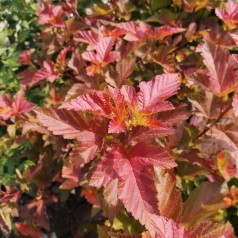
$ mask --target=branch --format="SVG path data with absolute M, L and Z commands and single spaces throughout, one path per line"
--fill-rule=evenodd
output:
M 221 113 L 214 123 L 209 127 L 208 126 L 205 130 L 204 128 L 204 131 L 199 134 L 196 139 L 198 139 L 208 131 L 220 121 L 223 117 L 232 107 L 232 105 L 229 106 L 222 112 Z

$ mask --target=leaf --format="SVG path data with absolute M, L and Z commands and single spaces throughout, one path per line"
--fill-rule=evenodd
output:
M 210 1 L 211 3 L 214 1 L 204 0 L 199 0 L 201 1 L 193 0 L 187 0 L 183 2 L 185 3 L 184 10 L 187 12 L 193 13 L 208 6 L 209 6 Z
M 79 51 L 77 50 L 74 51 L 76 52 L 73 52 L 71 57 L 69 61 L 68 62 L 68 67 L 73 70 L 75 74 L 79 74 L 80 72 L 82 67 L 84 66 L 82 57 Z M 75 85 L 74 83 L 73 87 Z
M 191 237 L 196 238 L 205 238 L 224 237 L 230 238 L 235 237 L 234 232 L 232 227 L 229 223 L 223 224 L 207 222 L 205 223 L 200 223 L 196 224 L 189 229 L 190 235 Z M 228 232 L 230 233 L 227 233 Z
M 112 119 L 109 125 L 109 133 L 118 133 L 124 131 L 126 127 L 125 122 L 127 118 L 127 112 L 126 105 L 121 94 L 118 90 L 108 87 L 108 90 L 111 97 L 113 99 L 114 105 L 111 103 L 109 95 L 100 91 L 96 92 L 92 92 L 91 94 L 85 94 L 69 101 L 58 108 L 64 108 L 68 110 L 73 110 L 87 112 L 91 112 L 97 115 Z
M 31 50 L 26 50 L 21 52 L 19 55 L 19 57 L 17 63 L 20 64 L 26 65 L 30 65 L 33 63 L 31 62 L 32 54 L 33 54 L 35 50 L 33 49 L 29 49 Z
M 151 215 L 153 216 L 151 218 L 147 225 L 147 229 L 149 230 L 152 238 L 190 238 L 188 231 L 183 227 L 181 226 L 171 219 L 168 219 L 162 216 Z
M 176 74 L 162 74 L 164 75 L 159 75 L 155 77 L 152 81 L 146 82 L 141 82 L 139 86 L 140 90 L 136 95 L 135 89 L 129 86 L 123 86 L 121 90 L 122 94 L 123 94 L 125 99 L 128 103 L 128 105 L 131 109 L 132 113 L 132 119 L 131 124 L 134 126 L 146 126 L 151 128 L 158 129 L 168 130 L 165 124 L 161 123 L 160 121 L 150 116 L 155 113 L 174 109 L 173 105 L 169 102 L 164 100 L 171 96 L 175 94 L 179 88 L 178 75 Z
M 238 121 L 233 119 L 232 122 L 228 120 L 226 124 L 222 125 L 218 125 L 213 127 L 206 133 L 206 137 L 203 141 L 201 150 L 204 155 L 210 155 L 215 153 L 215 154 L 223 150 L 225 150 L 229 152 L 232 157 L 232 163 L 236 165 L 236 161 L 238 150 L 237 151 L 238 146 L 237 127 L 238 126 L 237 122 Z
M 110 73 L 108 70 L 108 73 L 106 75 L 106 79 L 105 79 L 107 83 L 116 88 L 120 88 L 124 82 L 124 85 L 126 80 L 127 80 L 134 70 L 135 64 L 135 59 L 133 58 L 123 58 L 123 59 L 119 61 L 116 65 L 116 72 Z
M 109 103 L 109 97 L 107 94 L 100 91 L 96 92 L 96 91 L 89 94 L 85 94 L 67 102 L 58 108 L 60 109 L 64 109 L 78 111 L 89 112 L 93 112 L 96 114 L 107 117 L 111 114 Z
M 102 142 L 102 138 L 89 131 L 82 131 L 78 134 L 77 138 L 80 142 L 75 143 L 74 147 L 70 153 L 68 158 L 64 162 L 64 164 L 62 170 L 62 177 L 66 179 L 61 185 L 60 188 L 63 189 L 71 189 L 79 186 L 81 170 L 84 166 L 95 158 L 96 154 L 101 148 Z
M 235 43 L 237 46 L 238 44 L 238 35 L 236 34 L 229 33 L 229 34 Z
M 166 25 L 164 26 L 157 27 L 154 29 L 154 33 L 152 34 L 152 38 L 156 39 L 157 40 L 162 40 L 166 37 L 174 34 L 180 33 L 186 31 L 186 29 L 177 27 L 173 27 Z
M 23 92 L 22 91 L 18 91 L 14 96 L 14 98 L 11 106 L 12 108 L 13 114 L 15 115 L 19 115 L 17 114 L 23 113 L 30 112 L 35 106 L 31 103 L 26 100 L 23 96 Z
M 15 223 L 16 228 L 22 235 L 26 236 L 26 235 L 31 237 L 32 238 L 42 238 L 44 235 L 44 233 L 40 231 L 40 229 L 36 227 L 31 224 L 29 224 L 21 222 L 16 222 L 18 223 Z
M 235 28 L 238 25 L 236 25 L 238 22 L 238 5 L 235 1 L 231 0 L 228 0 L 223 8 L 216 8 L 215 11 L 216 15 L 222 20 L 224 21 L 227 26 L 231 29 Z
M 225 102 L 221 103 L 220 98 L 213 94 L 213 93 L 206 91 L 205 92 L 198 95 L 194 95 L 194 98 L 188 98 L 188 99 L 192 104 L 196 113 L 196 116 L 200 116 L 204 118 L 211 119 L 215 119 L 219 117 L 220 113 L 226 109 L 229 105 L 229 101 L 228 103 Z
M 235 116 L 237 117 L 238 115 L 238 94 L 236 94 L 233 100 L 232 104 Z
M 62 178 L 66 179 L 65 180 L 60 186 L 60 189 L 66 190 L 70 190 L 74 188 L 79 186 L 80 181 L 81 167 L 73 165 L 75 164 L 70 162 L 72 161 L 70 161 L 65 163 L 62 169 Z
M 124 35 L 124 39 L 130 42 L 142 42 L 142 43 L 146 41 L 150 33 L 151 27 L 150 25 L 144 22 L 140 21 L 141 22 L 130 21 L 128 22 L 122 22 L 115 24 L 116 29 L 113 30 L 112 33 L 114 37 L 118 37 L 122 35 Z
M 121 205 L 121 204 L 118 197 L 118 179 L 114 179 L 116 180 L 112 180 L 107 186 L 105 186 L 103 194 L 104 196 L 104 198 L 107 204 L 106 213 L 107 211 L 107 217 L 108 217 L 111 224 L 113 224 L 113 221 L 117 213 L 118 212 Z
M 236 177 L 237 177 L 236 166 L 233 162 L 231 156 L 228 152 L 222 151 L 218 153 L 216 157 L 217 167 L 219 171 L 222 175 L 226 181 L 228 181 L 233 178 Z
M 99 42 L 99 35 L 90 30 L 88 31 L 80 31 L 78 36 L 75 37 L 75 40 L 81 42 L 88 44 L 91 50 L 95 49 L 96 46 Z
M 157 138 L 162 138 L 169 135 L 174 133 L 174 131 L 172 128 L 167 130 L 163 130 L 163 127 L 161 130 L 157 129 L 151 129 L 143 127 L 137 127 L 135 128 L 127 134 L 126 141 L 129 143 L 127 144 L 132 143 L 138 142 L 140 143 L 146 141 L 149 143 L 153 143 L 156 137 Z
M 30 131 L 34 131 L 39 133 L 42 134 L 48 135 L 50 134 L 49 131 L 42 126 L 39 125 L 39 124 L 32 122 L 25 122 L 22 129 L 22 134 L 24 135 Z
M 160 101 L 162 101 L 170 97 L 176 93 L 178 91 L 179 87 L 178 75 L 176 74 L 161 74 L 163 75 L 158 75 L 152 80 L 148 82 L 141 82 L 139 86 L 140 86 L 140 91 L 138 94 L 138 106 L 140 110 L 149 110 L 155 112 L 168 110 L 173 109 L 172 105 L 166 102 L 167 103 L 160 103 Z
M 48 108 L 43 108 L 36 111 L 35 111 L 40 122 L 50 131 L 54 134 L 57 135 L 61 135 L 66 139 L 76 139 L 81 136 L 81 130 L 87 128 L 87 124 L 83 116 L 78 113 L 73 111 L 69 111 L 51 108 L 47 109 Z
M 181 193 L 176 187 L 176 183 L 175 179 L 170 176 L 168 172 L 167 174 L 164 170 L 157 168 L 155 168 L 155 183 L 158 194 L 157 195 L 159 203 L 158 204 L 160 215 L 174 220 L 175 221 L 179 223 L 181 221 L 182 217 L 182 213 L 183 205 Z
M 171 125 L 181 123 L 181 122 L 186 120 L 191 114 L 191 112 L 187 109 L 187 105 L 182 103 L 178 105 L 177 105 L 175 109 L 174 110 L 161 112 L 158 115 L 159 118 L 161 122 L 167 125 Z
M 24 113 L 29 112 L 34 108 L 34 105 L 26 100 L 23 96 L 23 92 L 22 91 L 18 91 L 14 96 L 13 100 L 11 100 L 9 96 L 6 94 L 0 96 L 0 116 L 5 120 L 9 119 L 12 116 L 21 116 L 20 114 Z
M 182 223 L 187 225 L 190 226 L 194 224 L 196 222 L 203 222 L 211 219 L 212 216 L 215 215 L 220 208 L 224 208 L 224 203 L 223 199 L 224 195 L 221 192 L 222 186 L 222 182 L 218 181 L 214 182 L 205 182 L 203 183 L 192 192 L 187 200 L 185 201 L 184 206 L 184 212 L 183 216 Z
M 65 103 L 58 108 L 62 109 L 73 110 L 77 111 L 90 112 L 96 115 L 99 115 L 111 119 L 108 132 L 111 133 L 119 133 L 124 131 L 132 126 L 143 126 L 166 131 L 169 130 L 166 125 L 150 115 L 160 112 L 174 109 L 173 104 L 164 100 L 175 94 L 179 88 L 178 75 L 176 74 L 165 74 L 156 76 L 153 80 L 146 83 L 144 82 L 140 83 L 140 90 L 137 94 L 132 86 L 123 86 L 121 90 L 115 89 L 109 86 L 108 87 L 107 92 L 95 91 L 89 94 L 82 95 Z
M 40 24 L 48 24 L 57 27 L 63 27 L 65 26 L 62 18 L 63 12 L 63 10 L 61 6 L 55 6 L 49 3 L 46 2 L 42 4 L 38 12 L 38 16 L 39 16 L 37 23 Z
M 10 118 L 13 113 L 11 109 L 11 103 L 12 105 L 10 98 L 7 94 L 5 94 L 0 96 L 0 115 L 4 121 L 5 120 L 6 120 Z
M 171 0 L 163 0 L 159 1 L 155 0 L 151 0 L 151 8 L 155 11 L 161 8 L 163 8 L 169 6 L 171 4 Z
M 108 37 L 101 39 L 99 42 L 95 47 L 96 53 L 91 51 L 89 51 L 82 53 L 82 58 L 92 63 L 92 65 L 87 67 L 87 74 L 91 76 L 100 68 L 102 68 L 106 66 L 108 64 L 120 59 L 120 53 L 117 51 L 112 51 L 112 48 L 114 44 L 114 39 L 111 37 Z
M 51 61 L 44 61 L 43 63 L 43 67 L 41 69 L 37 70 L 32 79 L 31 85 L 32 83 L 32 85 L 37 83 L 45 79 L 52 83 L 56 80 L 57 77 L 59 77 L 59 72 L 56 68 L 54 63 Z
M 194 73 L 191 77 L 198 82 L 201 86 L 217 95 L 218 96 L 222 96 L 227 94 L 235 90 L 238 86 L 236 78 L 237 77 L 234 68 L 236 64 L 234 60 L 230 55 L 228 50 L 224 49 L 219 46 L 206 42 L 200 48 L 203 59 L 204 64 L 207 66 L 208 70 L 200 73 Z
M 96 188 L 84 188 L 81 192 L 81 196 L 84 196 L 87 201 L 88 202 L 93 205 L 100 206 L 100 199 L 98 194 Z
M 144 144 L 137 144 L 128 151 L 121 147 L 116 145 L 107 149 L 107 153 L 99 163 L 91 178 L 90 185 L 98 187 L 105 186 L 117 178 L 119 182 L 118 196 L 127 210 L 143 225 L 151 222 L 151 214 L 158 214 L 156 192 L 153 176 L 153 171 L 151 167 L 152 165 L 164 168 L 171 168 L 176 166 L 175 162 L 170 158 L 166 151 L 158 147 L 154 147 Z
M 95 155 L 99 150 L 102 142 L 101 141 L 93 132 L 87 131 L 81 131 L 80 135 L 81 136 L 77 138 L 81 141 L 78 143 L 76 143 L 73 149 L 70 153 L 69 156 L 69 160 L 74 161 L 74 165 L 77 166 L 82 166 L 88 163 L 93 159 Z
M 110 228 L 106 226 L 98 225 L 97 224 L 97 228 L 98 238 L 111 238 L 109 234 L 108 233 L 110 230 Z
M 114 232 L 110 231 L 107 233 L 109 233 L 111 238 L 141 238 L 141 235 L 139 234 L 131 234 L 123 232 L 124 233 L 120 232 Z

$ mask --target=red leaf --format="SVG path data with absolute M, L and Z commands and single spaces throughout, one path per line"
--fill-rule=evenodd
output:
M 157 27 L 154 29 L 154 34 L 153 32 L 152 37 L 158 40 L 162 40 L 166 37 L 174 34 L 180 33 L 186 31 L 186 29 L 177 27 L 173 27 L 166 25 L 165 26 Z
M 140 90 L 136 95 L 135 88 L 128 86 L 123 86 L 121 90 L 122 94 L 123 94 L 125 99 L 128 103 L 128 105 L 131 109 L 132 116 L 131 123 L 134 126 L 144 126 L 155 129 L 164 130 L 168 130 L 165 124 L 155 118 L 151 117 L 151 115 L 159 112 L 174 109 L 173 105 L 169 102 L 164 100 L 171 96 L 175 94 L 179 88 L 178 74 L 162 74 L 164 75 L 159 75 L 155 77 L 152 81 L 140 83 Z
M 63 11 L 62 7 L 60 6 L 55 6 L 49 3 L 44 2 L 40 8 L 38 13 L 39 17 L 37 22 L 39 23 L 37 24 L 48 24 L 57 27 L 64 27 L 64 23 L 62 19 Z
M 80 177 L 81 167 L 73 165 L 75 164 L 70 162 L 72 161 L 70 161 L 65 163 L 62 169 L 62 176 L 65 180 L 66 179 L 60 186 L 60 189 L 69 190 L 73 189 L 74 188 L 79 186 L 80 181 Z
M 30 112 L 35 106 L 31 103 L 26 100 L 23 96 L 23 92 L 21 91 L 20 91 L 14 95 L 14 98 L 11 106 L 12 108 L 13 114 L 16 115 L 22 113 Z
M 232 106 L 233 106 L 234 113 L 237 118 L 238 114 L 238 94 L 236 94 L 233 100 Z
M 59 52 L 59 53 L 56 60 L 58 66 L 59 65 L 60 67 L 64 67 L 67 53 L 68 53 L 69 49 L 69 47 L 67 47 L 65 48 Z
M 85 128 L 88 128 L 86 123 L 83 118 L 79 113 L 75 112 L 71 112 L 64 110 L 57 110 L 53 108 L 49 108 L 49 109 L 44 108 L 36 111 L 37 116 L 39 120 L 49 131 L 53 132 L 53 134 L 57 135 L 61 135 L 66 139 L 76 139 L 81 137 L 81 130 Z
M 223 8 L 216 8 L 215 12 L 218 17 L 225 22 L 228 27 L 232 29 L 236 27 L 236 25 L 238 22 L 238 5 L 235 1 L 231 0 L 229 0 L 225 3 L 225 7 Z
M 114 30 L 113 29 L 112 34 L 113 36 L 117 37 L 121 35 L 125 35 L 124 38 L 124 39 L 128 41 L 135 42 L 145 41 L 147 38 L 151 28 L 150 25 L 144 22 L 141 22 L 137 23 L 133 21 L 129 21 L 131 22 L 124 22 L 116 24 L 114 25 L 118 28 Z
M 225 204 L 223 200 L 224 195 L 221 193 L 222 183 L 219 181 L 213 183 L 209 182 L 205 182 L 198 187 L 191 193 L 189 197 L 186 201 L 184 205 L 183 222 L 183 224 L 192 225 L 199 221 L 204 221 L 209 220 L 209 218 L 217 213 L 219 209 L 223 209 Z
M 50 222 L 46 212 L 46 207 L 47 203 L 57 202 L 58 200 L 58 198 L 52 195 L 50 196 L 40 196 L 31 201 L 25 205 L 22 205 L 21 208 L 21 215 L 24 220 L 28 222 L 30 222 L 44 228 L 45 230 L 49 231 L 50 229 Z
M 124 131 L 131 126 L 144 126 L 165 131 L 169 129 L 165 125 L 155 118 L 150 115 L 163 111 L 174 109 L 173 104 L 164 100 L 175 94 L 179 88 L 178 75 L 176 74 L 164 74 L 155 77 L 152 81 L 140 83 L 140 90 L 137 94 L 132 86 L 123 86 L 121 90 L 115 89 L 111 87 L 108 87 L 108 92 L 104 93 L 100 91 L 82 95 L 63 104 L 60 108 L 64 108 L 68 110 L 73 110 L 87 112 L 91 112 L 94 114 L 99 115 L 111 119 L 109 126 L 109 133 L 119 133 Z
M 18 222 L 16 224 L 15 222 L 16 229 L 24 236 L 30 236 L 32 238 L 42 238 L 44 235 L 45 234 L 38 229 L 40 228 L 35 227 L 32 225 L 26 223 Z
M 176 181 L 167 173 L 163 170 L 158 168 L 155 168 L 155 182 L 158 193 L 157 198 L 158 196 L 159 205 L 158 205 L 160 213 L 162 216 L 175 220 L 176 222 L 180 222 L 182 218 L 182 211 L 183 205 L 181 193 L 176 187 Z M 166 195 L 165 193 L 166 190 Z
M 237 34 L 233 34 L 231 33 L 229 34 L 234 41 L 237 46 L 238 44 L 238 35 Z
M 200 73 L 196 73 L 190 76 L 195 80 L 199 82 L 205 89 L 211 91 L 218 96 L 226 94 L 231 92 L 235 90 L 238 86 L 237 80 L 236 79 L 237 75 L 234 70 L 236 63 L 229 53 L 229 51 L 213 44 L 206 42 L 200 48 L 203 59 L 204 64 L 207 66 L 208 70 Z
M 83 42 L 88 44 L 90 48 L 88 49 L 92 50 L 95 49 L 95 48 L 99 41 L 99 35 L 95 33 L 92 31 L 80 31 L 79 36 L 76 36 L 75 39 L 76 41 Z
M 92 112 L 101 116 L 109 117 L 109 116 L 111 112 L 109 104 L 109 97 L 107 94 L 100 91 L 96 92 L 96 91 L 90 94 L 85 94 L 69 101 L 65 103 L 61 106 L 58 108 L 63 109 L 78 111 L 88 112 Z
M 162 101 L 173 95 L 178 91 L 179 87 L 178 74 L 163 74 L 161 75 L 157 75 L 152 81 L 146 82 L 141 82 L 139 86 L 140 86 L 140 91 L 137 96 L 138 100 L 138 106 L 140 110 L 148 110 L 153 112 L 154 113 L 160 111 L 165 111 L 173 109 L 173 107 L 171 103 L 167 102 L 160 102 Z
M 0 116 L 1 116 L 3 120 L 8 120 L 6 119 L 10 118 L 13 113 L 11 109 L 11 102 L 10 97 L 6 94 L 0 96 Z
M 79 74 L 81 69 L 83 65 L 83 60 L 81 55 L 77 49 L 72 55 L 71 58 L 68 63 L 68 67 L 73 70 L 74 70 L 75 74 Z
M 81 131 L 83 132 L 79 133 L 77 138 L 80 140 L 80 143 L 76 143 L 73 149 L 70 153 L 68 160 L 70 160 L 76 167 L 78 166 L 82 167 L 86 164 L 90 162 L 94 157 L 96 153 L 100 149 L 102 141 L 92 132 L 88 131 Z
M 19 78 L 23 78 L 22 79 L 20 83 L 23 88 L 27 86 L 30 87 L 35 83 L 32 83 L 32 78 L 34 77 L 35 71 L 33 71 L 26 69 L 28 70 L 23 70 L 22 72 L 18 74 Z
M 112 48 L 114 44 L 114 39 L 111 37 L 108 37 L 101 39 L 99 43 L 95 46 L 96 53 L 94 52 L 86 52 L 82 53 L 83 60 L 84 59 L 88 61 L 93 63 L 92 64 L 92 65 L 87 68 L 88 75 L 94 75 L 98 68 L 102 67 L 102 68 L 106 66 L 108 64 L 120 59 L 120 53 L 117 51 L 112 51 Z
M 90 185 L 98 187 L 105 186 L 114 180 L 118 178 L 119 185 L 118 196 L 124 205 L 127 211 L 131 212 L 134 217 L 140 221 L 142 225 L 146 225 L 147 228 L 152 221 L 151 215 L 155 214 L 159 215 L 156 195 L 156 191 L 153 176 L 153 171 L 151 168 L 152 165 L 164 168 L 171 168 L 177 165 L 169 156 L 166 151 L 158 147 L 154 147 L 144 144 L 137 144 L 129 151 L 125 150 L 123 147 L 115 146 L 108 148 L 107 153 L 99 163 L 90 181 Z
M 190 236 L 188 232 L 184 227 L 180 226 L 174 221 L 172 219 L 168 219 L 162 216 L 160 216 L 152 215 L 150 219 L 148 221 L 146 225 L 146 228 L 149 230 L 152 237 L 153 238 L 190 238 Z
M 15 94 L 13 100 L 10 99 L 8 95 L 5 94 L 5 95 L 0 96 L 0 117 L 2 117 L 4 121 L 5 120 L 9 119 L 12 116 L 22 116 L 19 114 L 25 113 L 31 111 L 34 107 L 34 105 L 33 104 L 28 102 L 23 96 L 23 92 L 21 91 L 19 91 L 19 92 Z
M 45 79 L 48 79 L 49 82 L 53 83 L 58 76 L 59 78 L 59 73 L 55 66 L 55 64 L 51 61 L 44 61 L 43 64 L 43 68 L 36 71 L 36 72 L 33 77 L 32 82 L 32 84 L 39 83 L 37 82 L 41 81 Z
M 84 188 L 81 193 L 81 196 L 84 196 L 88 202 L 92 204 L 93 205 L 98 205 L 99 207 L 100 203 L 100 200 L 96 189 L 94 188 Z
M 105 186 L 103 194 L 104 196 L 104 198 L 107 204 L 106 210 L 107 216 L 108 217 L 111 224 L 113 224 L 113 221 L 115 217 L 121 206 L 121 202 L 119 201 L 118 194 L 118 186 L 119 182 L 118 179 L 114 179 L 116 180 L 113 180 L 108 184 Z
M 135 63 L 135 59 L 133 58 L 123 58 L 123 59 L 119 61 L 116 65 L 116 72 L 111 72 L 110 70 L 106 73 L 106 77 L 105 79 L 108 84 L 116 88 L 120 88 L 130 76 L 134 70 Z
M 26 65 L 30 65 L 32 64 L 31 60 L 32 54 L 33 54 L 35 50 L 33 49 L 29 49 L 31 50 L 26 50 L 21 52 L 19 55 L 19 57 L 17 63 L 20 64 Z
M 234 232 L 232 227 L 229 223 L 223 224 L 207 222 L 206 223 L 202 223 L 196 224 L 189 229 L 190 237 L 197 238 L 211 238 L 218 237 L 231 238 L 235 237 Z

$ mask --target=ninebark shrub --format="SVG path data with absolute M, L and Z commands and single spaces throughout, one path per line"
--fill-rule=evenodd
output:
M 26 47 L 23 40 L 17 42 L 15 55 L 2 60 L 1 70 L 14 64 L 16 68 L 13 72 L 15 85 L 1 82 L 0 111 L 1 138 L 0 145 L 0 184 L 0 227 L 4 237 L 81 237 L 111 237 L 194 238 L 235 237 L 237 217 L 238 191 L 238 120 L 238 70 L 238 3 L 232 0 L 224 1 L 132 0 L 87 1 L 66 0 L 62 1 L 40 1 L 31 8 L 30 14 L 36 14 L 35 23 L 23 39 L 33 35 Z M 0 39 L 6 45 L 12 39 L 3 32 Z M 0 56 L 6 53 L 0 49 Z M 8 47 L 7 55 L 12 50 Z

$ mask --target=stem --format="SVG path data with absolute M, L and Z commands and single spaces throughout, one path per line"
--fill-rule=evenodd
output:
M 208 131 L 219 122 L 222 118 L 232 107 L 232 105 L 229 106 L 222 112 L 221 113 L 214 123 L 209 127 L 205 128 L 204 131 L 199 134 L 196 139 L 198 139 Z

